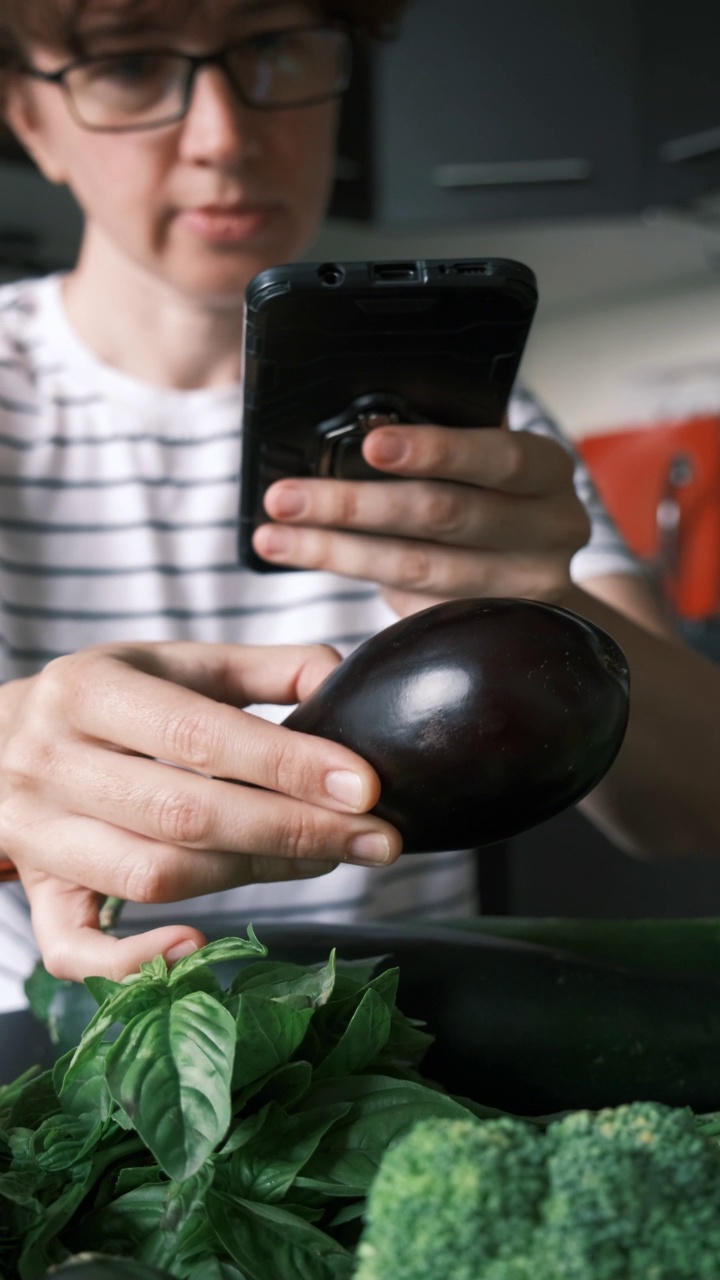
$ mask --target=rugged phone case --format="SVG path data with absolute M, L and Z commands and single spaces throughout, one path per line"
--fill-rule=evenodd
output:
M 530 268 L 511 260 L 486 258 L 385 262 L 338 262 L 297 264 L 268 269 L 252 279 L 246 294 L 244 389 L 239 561 L 263 573 L 277 570 L 254 553 L 251 540 L 255 527 L 266 520 L 262 500 L 269 485 L 283 476 L 331 476 L 348 479 L 389 478 L 365 464 L 360 448 L 366 432 L 384 421 L 431 422 L 449 426 L 495 426 L 501 422 L 537 304 L 536 280 Z

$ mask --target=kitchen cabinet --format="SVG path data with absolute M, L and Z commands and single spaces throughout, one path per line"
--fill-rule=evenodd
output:
M 504 5 L 479 5 L 476 0 L 414 0 L 403 21 L 401 36 L 361 62 L 344 121 L 334 213 L 391 228 L 634 214 L 656 206 L 686 206 L 720 194 L 720 92 L 716 64 L 720 35 L 720 8 L 715 0 L 689 0 L 682 10 L 650 0 L 607 0 L 602 4 L 577 4 L 576 0 L 505 0 Z
M 642 34 L 638 54 L 640 63 L 639 84 L 642 103 L 642 148 L 646 169 L 643 181 L 648 203 L 660 205 L 686 205 L 720 191 L 720 85 L 717 72 L 717 52 L 720 41 L 720 7 L 715 0 L 688 0 L 679 11 L 673 6 L 656 4 L 656 0 L 638 0 L 638 27 Z
M 389 225 L 474 223 L 478 221 L 633 212 L 641 207 L 635 79 L 635 12 L 626 0 L 607 0 L 601 5 L 578 5 L 575 0 L 505 0 L 504 5 L 478 5 L 476 0 L 415 0 L 403 21 L 401 37 L 382 47 L 372 61 L 362 60 L 341 138 L 339 179 L 334 213 Z

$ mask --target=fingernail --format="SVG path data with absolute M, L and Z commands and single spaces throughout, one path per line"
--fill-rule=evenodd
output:
M 301 516 L 306 508 L 306 497 L 299 489 L 287 486 L 275 490 L 269 497 L 269 506 L 273 515 L 280 518 L 292 518 Z
M 182 958 L 191 954 L 198 950 L 197 944 L 191 939 L 188 939 L 183 942 L 177 944 L 166 952 L 164 958 L 169 965 L 174 964 Z
M 356 773 L 345 770 L 334 770 L 327 774 L 325 780 L 325 786 L 328 794 L 334 799 L 354 810 L 361 809 L 363 798 L 363 787 L 361 779 Z
M 258 538 L 258 552 L 262 557 L 271 559 L 282 558 L 291 550 L 292 542 L 292 534 L 280 527 L 270 525 L 263 527 L 262 531 Z
M 362 864 L 374 866 L 386 864 L 390 857 L 390 843 L 384 835 L 374 832 L 368 832 L 354 838 L 349 845 L 349 856 L 352 861 Z
M 372 442 L 372 456 L 374 461 L 390 464 L 399 462 L 405 457 L 407 450 L 406 442 L 398 435 L 394 433 L 384 433 L 377 436 Z

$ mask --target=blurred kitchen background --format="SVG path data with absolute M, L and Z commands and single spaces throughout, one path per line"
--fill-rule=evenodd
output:
M 720 80 L 717 73 L 720 15 L 718 0 L 688 0 L 681 6 L 649 0 L 507 0 L 492 6 L 473 0 L 413 0 L 400 39 L 375 51 L 359 48 L 354 84 L 344 107 L 332 214 L 312 254 L 313 259 L 504 256 L 527 262 L 539 277 L 540 305 L 521 373 L 584 452 L 612 511 L 654 572 L 689 640 L 720 661 Z M 611 916 L 671 916 L 720 914 L 720 861 L 683 866 L 637 863 L 615 849 L 573 811 L 517 840 L 508 855 L 488 850 L 481 861 L 485 910 L 521 914 Z M 72 262 L 80 234 L 79 215 L 66 191 L 48 186 L 9 141 L 0 152 L 0 280 L 62 268 Z

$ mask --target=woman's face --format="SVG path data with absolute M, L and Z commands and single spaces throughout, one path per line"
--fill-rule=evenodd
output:
M 252 276 L 265 267 L 297 258 L 311 243 L 322 219 L 331 185 L 338 102 L 291 109 L 259 110 L 242 105 L 221 68 L 210 66 L 198 71 L 189 112 L 182 121 L 144 132 L 98 133 L 85 130 L 72 116 L 59 86 L 19 76 L 9 87 L 8 117 L 50 179 L 68 184 L 86 216 L 88 243 L 98 243 L 184 294 L 227 302 L 241 295 Z M 212 22 L 201 3 L 194 8 L 192 18 L 171 27 L 167 18 L 145 18 L 139 30 L 128 30 L 123 2 L 90 1 L 80 21 L 80 33 L 89 54 L 160 48 L 200 54 L 217 50 L 252 33 L 297 25 L 316 17 L 308 5 L 289 0 L 226 0 L 214 4 Z M 39 47 L 29 50 L 34 67 L 53 72 L 73 59 L 67 51 Z

